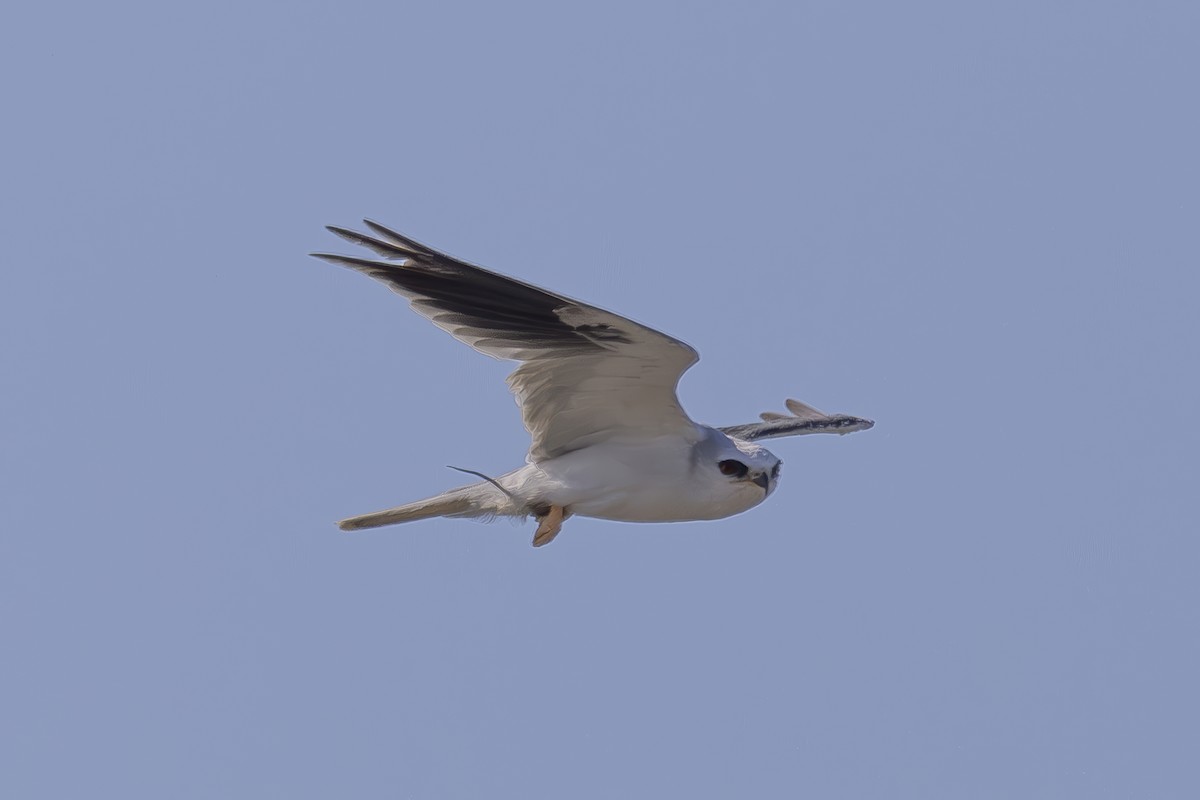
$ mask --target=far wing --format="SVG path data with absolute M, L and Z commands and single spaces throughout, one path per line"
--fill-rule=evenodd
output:
M 466 263 L 453 258 L 368 220 L 367 224 L 379 238 L 331 226 L 328 230 L 389 260 L 376 260 L 320 253 L 313 256 L 368 274 L 410 300 L 412 308 L 469 346 L 492 357 L 523 362 L 508 379 L 532 439 L 530 459 L 536 463 L 620 434 L 696 436 L 696 428 L 677 402 L 676 387 L 682 373 L 699 359 L 695 351 L 685 343 L 618 315 Z
M 840 414 L 829 415 L 797 400 L 789 399 L 785 402 L 790 414 L 766 412 L 761 415 L 762 422 L 718 428 L 724 433 L 732 437 L 750 441 L 762 439 L 818 433 L 828 433 L 845 434 L 872 428 L 875 424 L 871 420 Z

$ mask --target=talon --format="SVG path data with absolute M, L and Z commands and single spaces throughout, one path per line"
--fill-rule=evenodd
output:
M 564 517 L 564 511 L 563 507 L 552 505 L 544 516 L 538 517 L 539 525 L 535 533 L 532 543 L 534 547 L 540 547 L 552 541 L 561 530 Z

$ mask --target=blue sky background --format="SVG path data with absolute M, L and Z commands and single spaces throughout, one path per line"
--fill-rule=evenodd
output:
M 1200 793 L 1195 757 L 1200 665 L 1195 411 L 1197 407 L 1200 12 L 1193 3 L 614 3 L 67 4 L 14 7 L 0 32 L 4 116 L 2 340 L 0 794 L 16 798 L 609 798 L 613 797 L 1184 798 Z M 786 463 L 782 488 L 760 509 L 717 523 L 635 526 L 573 518 L 552 547 L 530 549 L 531 527 L 440 520 L 360 535 L 339 534 L 333 520 L 432 494 L 461 481 L 446 463 L 498 474 L 521 463 L 528 441 L 502 380 L 509 366 L 470 352 L 369 280 L 304 256 L 310 250 L 348 250 L 320 228 L 368 216 L 474 262 L 626 314 L 693 343 L 704 357 L 680 385 L 689 413 L 713 425 L 748 421 L 789 397 L 878 420 L 870 433 L 777 441 Z

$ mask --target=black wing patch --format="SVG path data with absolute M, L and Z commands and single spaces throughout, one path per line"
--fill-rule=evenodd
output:
M 328 230 L 349 241 L 372 250 L 387 260 L 376 260 L 314 252 L 315 257 L 362 272 L 387 284 L 435 317 L 439 324 L 474 329 L 491 343 L 516 347 L 539 347 L 587 351 L 631 343 L 630 337 L 619 328 L 608 324 L 568 324 L 556 313 L 565 308 L 592 308 L 578 302 L 453 258 L 371 221 L 364 221 L 380 238 L 329 225 Z

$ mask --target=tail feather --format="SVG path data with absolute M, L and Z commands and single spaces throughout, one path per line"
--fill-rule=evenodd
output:
M 490 497 L 492 487 L 487 484 L 477 484 L 393 508 L 344 519 L 337 523 L 340 530 L 349 531 L 367 529 L 437 517 L 463 516 L 467 517 L 482 516 L 492 516 L 501 511 L 496 502 L 497 498 Z

